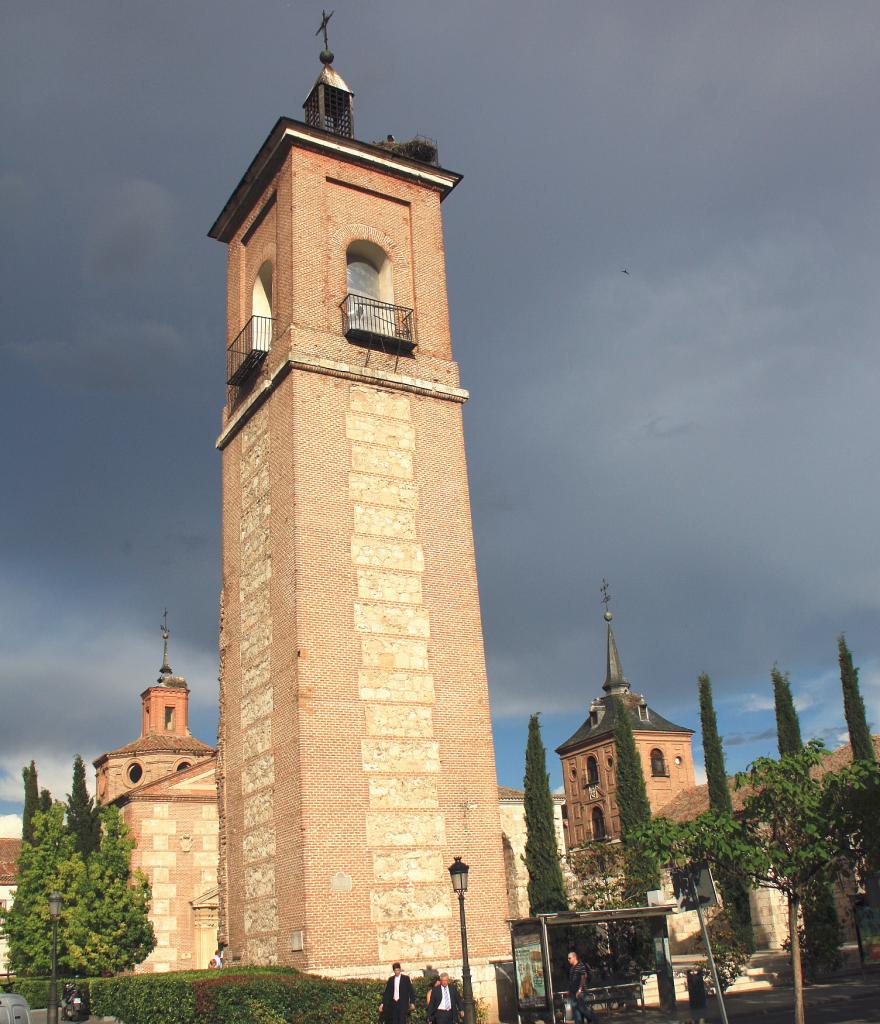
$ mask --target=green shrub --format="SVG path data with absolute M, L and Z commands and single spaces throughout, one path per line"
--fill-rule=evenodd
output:
M 16 993 L 26 999 L 32 1009 L 38 1008 L 42 1009 L 48 1006 L 50 979 L 46 978 L 26 978 L 17 976 L 8 982 L 4 982 L 2 987 L 7 991 Z M 59 1003 L 66 983 L 71 982 L 75 984 L 85 999 L 89 1001 L 91 984 L 98 979 L 64 977 L 57 980 L 57 992 Z
M 385 982 L 371 979 L 339 980 L 303 974 L 290 968 L 247 968 L 229 967 L 219 971 L 195 971 L 121 976 L 110 979 L 96 979 L 92 984 L 92 1013 L 98 1016 L 115 1016 L 124 1024 L 288 1024 L 371 1024 L 376 1020 Z M 413 979 L 416 1004 L 414 1022 L 423 1019 L 426 995 L 431 983 L 429 979 L 417 977 Z M 477 1002 L 477 1024 L 486 1024 L 486 1005 Z

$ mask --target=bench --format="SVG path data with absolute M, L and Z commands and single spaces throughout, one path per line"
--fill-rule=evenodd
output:
M 589 984 L 585 991 L 586 1000 L 591 1006 L 604 1005 L 610 1012 L 613 1004 L 639 1003 L 643 1015 L 645 1011 L 643 982 L 639 979 L 630 981 L 612 982 L 605 984 Z

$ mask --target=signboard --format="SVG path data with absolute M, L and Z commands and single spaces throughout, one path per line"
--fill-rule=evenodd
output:
M 686 868 L 673 870 L 671 874 L 674 892 L 680 909 L 684 911 L 694 911 L 701 907 L 714 906 L 718 904 L 718 897 L 709 867 L 705 862 L 693 863 Z
M 520 1009 L 544 1009 L 547 1005 L 547 996 L 542 948 L 541 930 L 537 925 L 532 924 L 521 928 L 514 927 L 512 931 L 512 940 L 517 996 Z

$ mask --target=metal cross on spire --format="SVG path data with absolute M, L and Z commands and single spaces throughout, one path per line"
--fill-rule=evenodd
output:
M 602 602 L 605 606 L 607 612 L 610 601 L 609 585 L 606 579 L 603 576 L 602 584 L 600 589 L 602 594 Z
M 327 11 L 322 10 L 322 21 L 320 26 L 315 35 L 320 35 L 323 31 L 324 43 L 324 49 L 329 50 L 327 26 L 335 11 L 331 11 L 328 15 Z
M 167 675 L 171 673 L 171 669 L 168 660 L 168 647 L 169 631 L 167 627 L 167 618 L 168 612 L 166 607 L 163 614 L 163 622 L 161 627 L 161 631 L 163 639 L 163 663 L 160 671 L 162 675 Z

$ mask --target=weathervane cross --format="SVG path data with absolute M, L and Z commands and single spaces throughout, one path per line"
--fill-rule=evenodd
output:
M 168 612 L 166 607 L 163 613 L 163 623 L 161 627 L 162 634 L 163 640 L 167 642 L 169 636 L 169 632 L 167 628 L 167 618 Z
M 606 579 L 603 576 L 602 584 L 600 589 L 602 594 L 602 602 L 605 606 L 607 612 L 610 601 L 609 585 Z
M 329 50 L 327 27 L 328 23 L 335 11 L 331 11 L 328 15 L 326 11 L 322 10 L 322 22 L 315 34 L 317 36 L 323 32 L 324 42 L 324 49 Z

